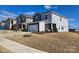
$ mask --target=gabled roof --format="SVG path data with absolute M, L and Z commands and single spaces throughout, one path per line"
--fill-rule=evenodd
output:
M 34 15 L 40 14 L 41 15 L 43 13 L 36 12 Z
M 13 20 L 13 18 L 7 18 L 7 20 Z
M 48 13 L 52 13 L 62 17 L 68 19 L 68 18 L 60 14 L 53 11 L 46 11 L 48 12 L 44 12 L 43 14 Z
M 29 18 L 33 18 L 33 16 L 25 14 L 20 14 L 20 16 L 23 16 Z

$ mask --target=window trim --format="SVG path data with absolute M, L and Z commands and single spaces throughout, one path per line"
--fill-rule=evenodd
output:
M 48 19 L 47 15 L 48 16 L 46 13 L 45 18 L 46 19 Z
M 62 26 L 61 29 L 64 30 L 64 26 Z
M 62 21 L 61 17 L 60 16 L 60 21 Z

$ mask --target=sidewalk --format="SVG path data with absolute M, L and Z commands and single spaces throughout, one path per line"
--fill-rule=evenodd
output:
M 9 50 L 14 53 L 47 53 L 42 51 L 26 46 L 21 44 L 7 39 L 3 38 L 0 37 L 0 46 L 1 46 Z

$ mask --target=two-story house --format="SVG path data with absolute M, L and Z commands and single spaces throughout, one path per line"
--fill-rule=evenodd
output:
M 33 22 L 33 17 L 29 15 L 23 14 L 22 14 L 16 18 L 17 23 L 16 24 L 18 30 L 27 30 L 27 23 L 29 23 Z
M 5 23 L 6 22 L 2 21 L 0 23 L 0 30 L 4 30 L 5 28 Z
M 6 22 L 5 25 L 6 29 L 10 30 L 14 27 L 12 26 L 16 24 L 16 20 L 12 18 L 7 18 L 5 22 Z
M 52 11 L 47 11 L 49 12 L 40 13 L 36 13 L 33 17 L 33 22 L 32 23 L 28 23 L 28 27 L 27 25 L 28 31 L 33 32 L 43 32 L 47 31 L 58 32 L 68 32 L 68 19 L 64 16 L 61 15 L 57 13 Z

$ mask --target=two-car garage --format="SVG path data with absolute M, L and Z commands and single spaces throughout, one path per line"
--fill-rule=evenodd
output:
M 41 32 L 45 31 L 45 22 L 36 22 L 38 23 L 34 22 L 36 23 L 31 23 L 27 25 L 27 31 L 32 32 Z

